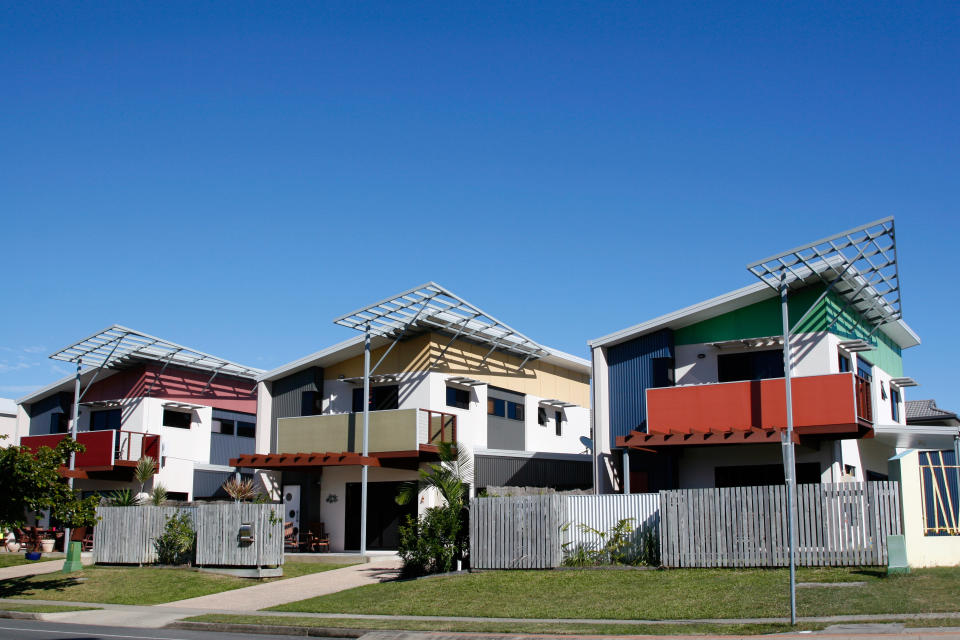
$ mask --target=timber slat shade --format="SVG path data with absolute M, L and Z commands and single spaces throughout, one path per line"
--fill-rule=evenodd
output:
M 312 453 L 263 454 L 250 454 L 230 459 L 230 465 L 238 467 L 273 468 L 298 467 L 337 466 L 367 465 L 372 466 L 380 466 L 380 458 L 375 456 L 363 456 L 359 454 L 347 452 L 314 452 Z

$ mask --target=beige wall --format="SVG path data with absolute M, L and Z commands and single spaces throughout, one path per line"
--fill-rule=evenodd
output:
M 378 369 L 377 373 L 399 373 L 428 370 L 434 364 L 433 371 L 456 375 L 468 376 L 511 391 L 570 402 L 582 407 L 589 407 L 589 374 L 570 370 L 560 366 L 538 360 L 528 361 L 521 372 L 516 370 L 523 360 L 496 350 L 482 363 L 490 348 L 459 340 L 455 341 L 446 352 L 442 360 L 436 361 L 450 339 L 438 334 L 425 334 L 397 344 Z M 326 367 L 324 376 L 329 379 L 341 376 L 348 378 L 363 376 L 363 355 Z M 372 350 L 371 363 L 378 362 L 386 347 Z
M 350 414 L 282 418 L 278 420 L 278 453 L 343 452 L 362 452 L 363 421 L 362 414 Z M 417 409 L 401 409 L 400 410 L 376 411 L 370 413 L 370 452 L 417 450 Z

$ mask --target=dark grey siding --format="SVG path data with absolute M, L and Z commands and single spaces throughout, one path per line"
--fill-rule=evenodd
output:
M 194 470 L 193 495 L 194 499 L 230 499 L 228 495 L 222 488 L 223 483 L 235 475 L 235 472 L 225 472 L 201 470 Z M 241 474 L 241 479 L 249 479 L 254 476 L 251 474 Z
M 271 448 L 272 452 L 277 450 L 277 419 L 285 417 L 297 417 L 305 415 L 314 415 L 319 413 L 319 400 L 323 394 L 323 369 L 318 367 L 312 367 L 272 382 Z
M 674 353 L 673 331 L 667 329 L 607 348 L 607 356 L 611 442 L 617 437 L 628 435 L 633 429 L 646 430 L 646 388 L 672 385 L 672 372 Z
M 73 395 L 69 393 L 57 393 L 29 405 L 27 412 L 30 417 L 30 430 L 29 435 L 44 435 L 57 432 L 51 430 L 52 418 L 56 415 L 65 415 L 68 419 L 72 413 Z
M 478 489 L 490 486 L 550 487 L 557 489 L 584 489 L 592 487 L 592 464 L 590 460 L 582 461 L 539 458 L 476 455 L 474 462 L 474 470 L 475 482 Z
M 255 438 L 244 437 L 226 434 L 211 433 L 211 443 L 210 464 L 221 465 L 230 465 L 230 459 L 239 457 L 241 455 L 253 454 L 255 451 Z
M 515 420 L 491 415 L 487 415 L 487 448 L 492 449 L 523 451 L 525 447 L 525 426 L 526 420 Z M 495 388 L 488 388 L 488 398 L 497 398 L 523 404 L 525 399 L 523 395 Z

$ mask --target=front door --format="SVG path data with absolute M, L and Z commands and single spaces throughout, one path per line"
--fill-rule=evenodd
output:
M 367 535 L 367 550 L 394 550 L 398 548 L 399 540 L 399 525 L 405 523 L 407 514 L 416 517 L 417 505 L 415 500 L 403 507 L 394 502 L 402 482 L 368 482 Z M 345 507 L 346 511 L 345 550 L 360 550 L 360 518 L 362 498 L 361 493 L 361 483 L 346 483 Z

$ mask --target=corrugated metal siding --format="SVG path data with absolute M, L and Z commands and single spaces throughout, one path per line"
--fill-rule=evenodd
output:
M 658 493 L 624 495 L 620 494 L 600 495 L 563 496 L 566 522 L 571 525 L 564 530 L 563 543 L 573 545 L 582 544 L 597 548 L 603 544 L 598 535 L 584 530 L 581 524 L 601 532 L 609 532 L 622 519 L 633 519 L 631 530 L 637 533 L 650 528 L 659 537 L 660 511 L 660 498 Z
M 272 452 L 277 450 L 277 419 L 285 417 L 298 417 L 303 415 L 303 392 L 316 392 L 322 395 L 323 391 L 323 368 L 313 367 L 272 382 L 271 448 Z
M 255 439 L 253 438 L 230 435 L 225 434 L 213 433 L 211 439 L 210 464 L 223 465 L 229 465 L 229 459 L 238 457 L 242 455 L 255 453 Z
M 561 489 L 588 488 L 592 486 L 592 463 L 588 460 L 583 462 L 567 460 L 558 460 L 500 456 L 486 456 L 476 455 L 474 462 L 474 473 L 476 487 L 503 486 L 551 487 Z
M 194 499 L 205 499 L 209 498 L 226 499 L 230 498 L 221 488 L 224 482 L 234 476 L 234 472 L 226 472 L 199 470 L 194 470 L 193 495 Z M 241 474 L 241 478 L 246 479 L 253 478 L 252 474 Z
M 610 431 L 611 443 L 618 436 L 625 436 L 635 429 L 645 429 L 646 413 L 646 389 L 655 386 L 653 359 L 658 358 L 674 358 L 673 331 L 663 330 L 624 343 L 609 347 L 607 351 L 610 422 Z

